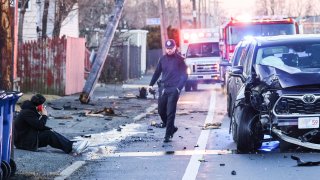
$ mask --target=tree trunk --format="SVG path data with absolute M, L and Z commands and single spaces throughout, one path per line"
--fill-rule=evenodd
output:
M 26 11 L 26 7 L 29 1 L 30 0 L 21 0 L 21 4 L 19 16 L 18 34 L 18 40 L 19 44 L 21 42 L 23 42 L 23 30 L 24 16 Z
M 43 15 L 42 20 L 42 38 L 46 38 L 47 36 L 47 22 L 48 14 L 49 4 L 49 0 L 45 0 L 44 5 Z

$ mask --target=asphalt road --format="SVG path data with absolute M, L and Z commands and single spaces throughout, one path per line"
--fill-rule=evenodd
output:
M 147 179 L 145 180 L 180 179 L 188 180 L 195 179 L 240 179 L 265 180 L 276 179 L 319 179 L 320 172 L 318 166 L 308 167 L 297 167 L 296 162 L 289 157 L 294 154 L 305 160 L 315 161 L 320 159 L 318 153 L 281 153 L 276 150 L 269 152 L 261 152 L 254 154 L 237 154 L 234 142 L 228 132 L 229 124 L 229 119 L 226 115 L 226 98 L 218 85 L 200 85 L 198 92 L 183 92 L 179 101 L 176 124 L 179 128 L 171 143 L 163 143 L 164 129 L 154 127 L 150 125 L 154 121 L 159 122 L 160 120 L 156 113 L 150 114 L 137 124 L 128 125 L 119 132 L 113 132 L 118 134 L 121 138 L 114 141 L 112 149 L 105 153 L 105 156 L 94 159 L 88 159 L 85 164 L 72 174 L 66 179 L 111 179 L 135 180 Z M 213 128 L 205 129 L 202 128 L 209 123 L 222 123 L 221 127 L 217 129 Z

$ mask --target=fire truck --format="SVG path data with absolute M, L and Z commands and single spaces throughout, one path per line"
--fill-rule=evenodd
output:
M 185 29 L 181 30 L 180 37 L 180 46 L 181 52 L 185 57 L 185 61 L 188 67 L 188 79 L 185 86 L 185 91 L 196 91 L 198 88 L 198 83 L 212 83 L 220 81 L 219 65 L 221 61 L 219 46 L 219 36 L 218 29 L 210 28 L 204 29 Z
M 233 54 L 236 45 L 247 36 L 269 36 L 284 35 L 299 34 L 299 28 L 298 24 L 295 20 L 291 18 L 281 17 L 262 17 L 258 18 L 251 18 L 253 19 L 245 18 L 232 18 L 223 25 L 220 30 L 220 45 L 222 61 L 220 65 L 221 69 L 220 68 L 221 76 L 221 82 L 225 83 L 225 74 L 227 66 L 230 66 L 230 60 Z

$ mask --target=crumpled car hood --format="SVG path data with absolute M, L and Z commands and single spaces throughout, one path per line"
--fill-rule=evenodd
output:
M 300 69 L 288 66 L 283 66 L 275 67 L 264 65 L 259 64 L 255 66 L 256 68 L 256 72 L 262 82 L 263 81 L 269 85 L 276 84 L 273 82 L 278 81 L 281 87 L 284 88 L 299 86 L 310 85 L 319 85 L 320 88 L 320 68 L 310 68 L 306 69 L 302 72 Z

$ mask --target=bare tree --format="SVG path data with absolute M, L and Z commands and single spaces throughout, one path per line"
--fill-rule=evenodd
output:
M 24 18 L 28 3 L 29 3 L 29 0 L 21 0 L 21 2 L 19 3 L 21 3 L 19 8 L 20 8 L 19 18 L 18 33 L 18 42 L 22 42 L 23 40 L 23 26 Z
M 47 35 L 47 30 L 48 14 L 49 4 L 49 0 L 45 0 L 44 3 L 43 13 L 42 20 L 42 38 L 46 38 L 47 37 L 46 33 Z
M 55 16 L 53 32 L 53 37 L 59 37 L 60 35 L 61 26 L 63 21 L 68 15 L 73 8 L 73 6 L 79 1 L 77 0 L 56 0 L 55 5 Z

